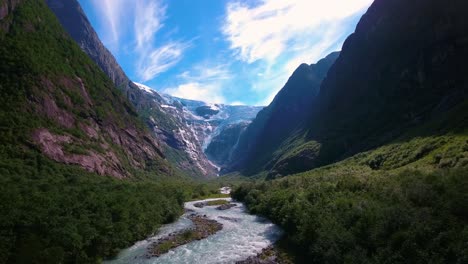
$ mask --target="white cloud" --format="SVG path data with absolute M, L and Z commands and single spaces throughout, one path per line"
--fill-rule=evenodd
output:
M 159 1 L 152 2 L 140 1 L 135 1 L 136 8 L 135 13 L 134 29 L 136 37 L 137 49 L 145 49 L 147 44 L 151 45 L 154 40 L 154 37 L 157 31 L 163 27 L 163 21 L 166 16 L 166 6 L 162 5 Z
M 225 64 L 215 65 L 206 61 L 195 65 L 189 70 L 178 75 L 178 86 L 163 89 L 163 92 L 170 94 L 174 96 L 184 98 L 203 101 L 211 103 L 222 103 L 226 105 L 227 101 L 224 95 L 225 84 L 233 80 L 233 76 L 229 69 L 229 65 Z
M 105 26 L 106 30 L 105 29 L 104 42 L 105 42 L 113 46 L 117 44 L 120 38 L 120 34 L 123 24 L 121 18 L 125 17 L 123 12 L 129 9 L 124 8 L 133 2 L 130 0 L 92 0 L 92 4 L 99 13 L 102 22 Z
M 251 91 L 261 98 L 256 105 L 268 105 L 285 83 L 294 70 L 302 63 L 314 63 L 329 53 L 340 49 L 343 41 L 350 29 L 349 18 L 363 13 L 373 0 L 260 0 L 255 6 L 249 6 L 245 1 L 235 0 L 227 5 L 227 14 L 223 24 L 222 31 L 237 59 L 252 65 L 261 65 L 253 71 L 254 80 L 252 84 Z
M 272 61 L 282 54 L 285 50 L 304 49 L 310 48 L 310 45 L 304 45 L 304 43 L 310 43 L 311 36 L 318 30 L 327 28 L 335 23 L 340 21 L 360 11 L 369 6 L 373 0 L 263 0 L 258 6 L 250 7 L 241 2 L 235 2 L 228 4 L 227 15 L 223 29 L 224 33 L 231 45 L 231 48 L 239 52 L 239 58 L 244 61 L 251 63 L 260 60 L 268 60 Z M 316 43 L 321 42 L 314 38 Z M 334 33 L 338 34 L 341 32 L 337 31 Z
M 165 93 L 167 93 L 177 97 L 195 100 L 203 101 L 211 103 L 226 103 L 226 99 L 222 96 L 221 87 L 216 85 L 210 84 L 204 84 L 196 82 L 192 82 L 190 83 L 185 83 L 173 88 L 167 88 L 162 91 Z
M 128 50 L 135 58 L 135 66 L 137 76 L 142 83 L 155 78 L 161 73 L 166 71 L 174 66 L 182 60 L 184 52 L 190 47 L 190 43 L 176 40 L 166 41 L 160 37 L 156 43 L 155 39 L 157 34 L 164 26 L 164 21 L 166 17 L 167 6 L 160 0 L 92 0 L 93 4 L 101 18 L 105 28 L 104 42 L 116 53 L 121 46 L 133 45 Z
M 139 71 L 138 74 L 142 82 L 145 82 L 154 78 L 161 73 L 166 71 L 178 63 L 182 58 L 183 53 L 190 45 L 178 42 L 173 42 L 152 50 L 149 53 L 149 55 L 145 53 L 141 53 L 138 66 Z

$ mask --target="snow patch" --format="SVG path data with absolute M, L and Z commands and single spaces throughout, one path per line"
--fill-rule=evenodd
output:
M 135 82 L 134 82 L 137 86 L 140 89 L 148 93 L 152 94 L 156 93 L 155 90 L 154 90 L 148 86 L 146 86 L 146 85 Z

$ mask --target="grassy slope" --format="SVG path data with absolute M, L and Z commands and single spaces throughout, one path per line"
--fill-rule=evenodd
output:
M 468 261 L 467 245 L 468 241 L 468 154 L 467 103 L 450 113 L 427 125 L 413 130 L 394 142 L 325 167 L 275 180 L 244 184 L 235 190 L 232 197 L 245 201 L 252 213 L 261 214 L 271 219 L 285 229 L 287 244 L 297 257 L 297 261 L 316 261 L 320 263 L 463 263 Z

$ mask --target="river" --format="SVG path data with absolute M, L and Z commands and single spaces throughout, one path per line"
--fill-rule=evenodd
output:
M 148 258 L 145 256 L 148 247 L 154 241 L 159 238 L 164 237 L 171 233 L 186 229 L 192 226 L 191 220 L 187 219 L 187 213 L 181 216 L 176 222 L 163 226 L 156 235 L 149 238 L 143 241 L 138 242 L 133 246 L 122 251 L 115 260 L 107 261 L 104 263 L 111 264 L 136 264 L 193 263 L 233 263 L 254 256 L 280 238 L 282 231 L 275 225 L 270 222 L 266 219 L 253 215 L 248 214 L 245 207 L 242 203 L 234 202 L 238 206 L 223 211 L 217 210 L 212 206 L 206 206 L 202 208 L 198 208 L 194 206 L 195 203 L 217 199 L 208 199 L 197 201 L 189 202 L 185 204 L 185 208 L 194 211 L 199 214 L 204 215 L 223 224 L 223 229 L 211 236 L 205 239 L 197 241 L 178 247 L 159 257 Z M 229 197 L 224 200 L 231 200 Z

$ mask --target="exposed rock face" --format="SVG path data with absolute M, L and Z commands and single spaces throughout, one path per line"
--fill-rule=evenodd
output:
M 88 150 L 86 154 L 78 154 L 68 153 L 63 149 L 65 144 L 80 143 L 79 140 L 69 135 L 61 135 L 53 134 L 48 130 L 44 128 L 39 128 L 33 134 L 33 140 L 41 149 L 44 154 L 55 161 L 68 164 L 78 165 L 91 172 L 97 173 L 101 175 L 110 175 L 119 178 L 123 178 L 129 175 L 121 165 L 121 161 L 119 160 L 114 152 L 109 150 L 104 153 L 98 153 L 92 150 Z
M 238 143 L 241 135 L 246 129 L 251 122 L 239 122 L 241 123 L 231 124 L 225 127 L 220 131 L 218 135 L 214 136 L 205 151 L 208 157 L 218 165 L 223 166 L 228 163 L 232 160 L 232 153 L 234 149 Z
M 328 70 L 340 54 L 336 51 L 320 61 L 316 64 L 309 65 L 303 64 L 298 67 L 282 89 L 269 106 L 260 111 L 256 118 L 248 127 L 241 137 L 233 152 L 228 166 L 228 170 L 244 169 L 256 171 L 265 169 L 274 152 L 286 138 L 296 131 L 300 130 L 302 124 L 310 118 L 312 109 L 316 103 L 316 97 L 319 92 L 321 83 L 326 76 Z
M 42 77 L 40 84 L 44 92 L 39 92 L 30 103 L 35 112 L 55 122 L 61 127 L 72 130 L 81 130 L 88 138 L 79 138 L 70 134 L 54 134 L 46 128 L 39 128 L 33 132 L 33 140 L 46 156 L 56 161 L 80 166 L 91 172 L 95 172 L 102 175 L 110 175 L 120 178 L 131 176 L 123 165 L 123 161 L 110 146 L 114 144 L 121 148 L 131 166 L 135 168 L 145 169 L 146 163 L 154 159 L 164 158 L 158 142 L 147 132 L 141 131 L 134 126 L 120 127 L 112 122 L 103 122 L 90 115 L 85 121 L 74 115 L 73 111 L 92 112 L 93 100 L 80 77 L 72 78 L 61 77 L 53 81 Z M 57 85 L 63 86 L 70 91 L 74 91 L 82 97 L 82 104 L 78 105 L 74 104 L 68 96 L 59 89 Z M 59 107 L 56 101 L 64 101 L 65 107 Z M 80 148 L 80 153 L 73 153 L 73 149 Z M 53 94 L 62 95 L 54 98 Z

